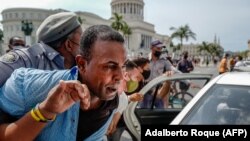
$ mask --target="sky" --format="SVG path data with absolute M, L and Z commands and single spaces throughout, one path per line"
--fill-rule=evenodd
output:
M 194 44 L 203 42 L 201 41 L 213 42 L 215 35 L 219 38 L 221 46 L 227 51 L 243 51 L 248 49 L 247 42 L 250 38 L 250 0 L 144 0 L 145 5 L 144 8 L 144 21 L 155 25 L 155 31 L 158 33 L 170 36 L 173 31 L 169 30 L 170 27 L 179 27 L 188 24 L 193 32 L 196 33 L 196 40 L 191 39 L 183 44 L 195 43 Z M 107 19 L 111 18 L 111 5 L 110 7 L 111 0 L 10 0 L 0 4 L 0 11 L 7 8 L 22 7 L 29 7 L 49 9 L 55 9 L 60 8 L 72 11 L 85 11 L 93 13 Z M 178 40 L 173 42 L 178 43 Z

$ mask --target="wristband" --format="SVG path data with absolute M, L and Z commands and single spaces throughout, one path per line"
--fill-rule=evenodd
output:
M 33 118 L 35 120 L 39 122 L 47 122 L 54 121 L 56 117 L 55 115 L 52 119 L 48 119 L 44 117 L 44 114 L 43 116 L 39 109 L 39 103 L 38 103 L 35 108 L 34 107 L 31 111 L 31 115 Z

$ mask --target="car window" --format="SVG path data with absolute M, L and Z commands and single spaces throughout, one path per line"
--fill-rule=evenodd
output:
M 203 79 L 179 79 L 177 80 L 160 82 L 145 93 L 143 101 L 138 103 L 137 108 L 150 109 L 154 109 L 179 108 L 184 108 L 184 107 L 196 94 L 205 84 L 207 81 Z
M 248 86 L 223 85 L 216 84 L 208 91 L 203 96 L 193 107 L 194 107 L 187 115 L 182 121 L 181 124 L 249 124 L 250 122 L 250 87 Z

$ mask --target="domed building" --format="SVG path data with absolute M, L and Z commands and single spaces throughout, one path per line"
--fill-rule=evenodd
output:
M 145 4 L 143 0 L 111 0 L 111 14 L 113 17 L 113 13 L 117 13 L 123 16 L 123 20 L 128 24 L 132 31 L 132 34 L 125 38 L 126 40 L 126 48 L 130 56 L 134 57 L 140 54 L 141 55 L 146 56 L 150 50 L 150 44 L 152 40 L 158 39 L 162 41 L 167 47 L 169 44 L 169 37 L 166 35 L 161 35 L 156 33 L 153 24 L 144 21 L 144 6 Z M 32 22 L 33 26 L 33 31 L 31 35 L 31 44 L 35 43 L 36 39 L 35 34 L 37 29 L 43 20 L 48 16 L 52 14 L 67 10 L 62 9 L 50 10 L 46 9 L 28 8 L 10 8 L 2 11 L 2 22 L 4 34 L 4 45 L 3 43 L 4 50 L 7 50 L 8 41 L 12 36 L 17 35 L 23 37 L 25 40 L 25 35 L 21 29 L 22 27 L 22 21 L 27 21 Z M 112 21 L 110 17 L 110 19 L 105 19 L 93 13 L 82 11 L 77 11 L 76 14 L 81 18 L 83 22 L 82 24 L 82 28 L 85 29 L 92 25 L 99 24 L 111 25 Z

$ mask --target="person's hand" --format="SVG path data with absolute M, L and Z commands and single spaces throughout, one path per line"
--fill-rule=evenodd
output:
M 164 76 L 168 76 L 168 77 L 173 75 L 174 73 L 174 71 L 165 71 L 167 72 L 163 73 Z
M 142 94 L 136 93 L 134 93 L 128 96 L 130 102 L 131 101 L 135 102 L 138 101 L 142 101 L 144 96 Z
M 196 88 L 200 89 L 203 88 L 198 85 L 193 83 L 190 83 L 190 87 L 192 88 Z
M 88 89 L 86 85 L 85 84 L 81 84 L 80 82 L 75 80 L 71 81 L 65 81 L 61 80 L 59 83 L 59 84 L 49 91 L 47 98 L 39 105 L 39 108 L 46 118 L 53 117 L 55 116 L 55 114 L 61 113 L 65 111 L 71 107 L 75 102 L 80 101 L 81 108 L 82 110 L 86 110 L 89 108 L 90 104 L 90 94 Z
M 111 135 L 116 131 L 117 127 L 117 125 L 121 117 L 121 115 L 118 111 L 117 113 L 115 113 L 111 122 L 108 128 L 106 135 Z

